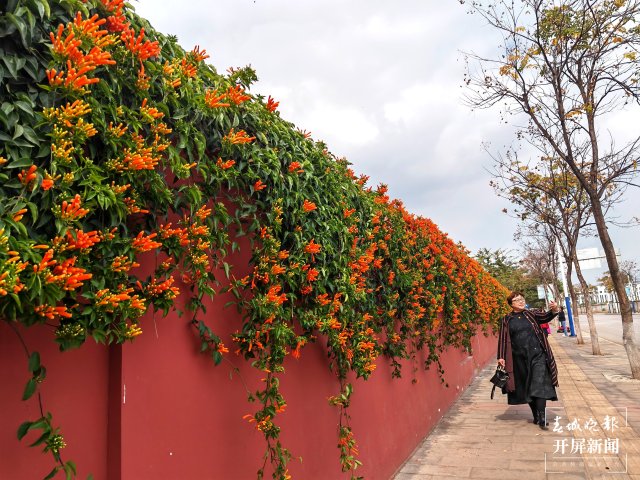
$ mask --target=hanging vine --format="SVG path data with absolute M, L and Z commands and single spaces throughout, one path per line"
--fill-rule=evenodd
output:
M 500 316 L 502 287 L 429 220 L 409 214 L 399 201 L 389 199 L 384 185 L 371 189 L 365 176 L 356 177 L 346 160 L 334 158 L 325 146 L 280 117 L 276 100 L 248 93 L 256 74 L 248 67 L 221 75 L 205 61 L 209 55 L 198 47 L 186 52 L 173 39 L 157 32 L 120 0 L 8 0 L 0 10 L 0 55 L 4 63 L 0 73 L 0 319 L 12 326 L 52 325 L 61 350 L 79 347 L 89 339 L 107 344 L 131 341 L 144 332 L 142 316 L 151 308 L 168 313 L 179 295 L 188 295 L 189 319 L 204 350 L 218 365 L 229 352 L 204 312 L 204 299 L 226 290 L 233 294 L 244 321 L 232 338 L 240 354 L 264 375 L 262 387 L 249 396 L 260 407 L 244 418 L 265 436 L 266 454 L 258 478 L 270 471 L 274 479 L 289 479 L 287 464 L 292 455 L 281 443 L 277 417 L 288 406 L 278 387 L 286 356 L 300 357 L 308 344 L 322 340 L 328 345 L 330 366 L 340 382 L 340 392 L 329 401 L 339 409 L 338 447 L 342 469 L 352 474 L 360 464 L 348 412 L 352 388 L 345 380 L 349 371 L 366 380 L 380 361 L 390 361 L 395 377 L 401 376 L 402 359 L 414 358 L 421 349 L 428 350 L 427 368 L 447 345 L 470 349 L 470 338 Z M 61 461 L 64 438 L 43 408 L 41 418 L 24 422 L 17 433 L 20 439 L 30 430 L 42 430 L 40 444 L 57 462 L 50 477 L 63 470 L 68 477 L 75 476 L 75 464 Z M 251 274 L 237 279 L 227 256 L 239 248 L 236 235 L 251 238 Z M 46 373 L 37 356 L 27 349 L 31 375 L 25 389 L 25 399 L 35 394 Z M 147 276 L 140 267 L 149 258 L 157 259 L 155 271 Z

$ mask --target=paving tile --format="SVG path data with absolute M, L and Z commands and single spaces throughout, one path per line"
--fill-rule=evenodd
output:
M 406 464 L 401 471 L 407 473 L 412 473 L 429 474 L 438 477 L 436 478 L 453 476 L 463 478 L 469 478 L 471 467 L 461 466 L 436 465 L 428 464 Z
M 435 480 L 433 479 L 436 478 L 431 475 L 416 474 L 408 473 L 404 473 L 402 472 L 397 474 L 394 478 L 396 480 Z
M 491 387 L 488 381 L 494 370 L 493 363 L 480 370 L 470 385 L 463 389 L 462 394 L 395 476 L 393 480 L 422 480 L 460 478 L 467 479 L 488 479 L 505 478 L 523 480 L 640 480 L 640 382 L 613 382 L 603 374 L 628 375 L 628 362 L 623 347 L 607 344 L 607 356 L 592 356 L 588 345 L 577 345 L 571 337 L 554 338 L 550 340 L 558 363 L 560 376 L 559 401 L 548 403 L 550 420 L 551 415 L 566 419 L 588 416 L 603 418 L 607 415 L 627 420 L 615 433 L 620 441 L 620 455 L 607 458 L 595 458 L 587 454 L 570 456 L 554 453 L 557 441 L 578 442 L 591 437 L 600 438 L 602 433 L 541 430 L 530 422 L 531 414 L 528 405 L 510 406 L 503 395 L 497 395 L 493 400 L 489 398 Z M 624 465 L 627 473 L 620 473 Z
M 546 480 L 547 476 L 543 470 L 535 471 L 510 470 L 502 469 L 493 469 L 481 467 L 472 468 L 470 479 L 506 479 L 529 480 Z

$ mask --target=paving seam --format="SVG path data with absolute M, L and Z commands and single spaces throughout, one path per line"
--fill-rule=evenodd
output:
M 579 418 L 584 418 L 585 413 L 598 421 L 602 421 L 606 415 L 619 417 L 620 413 L 593 384 L 577 363 L 572 360 L 566 352 L 564 346 L 551 337 L 550 339 L 558 366 L 560 390 L 565 411 L 568 419 Z M 640 464 L 639 460 L 640 444 L 639 435 L 628 425 L 619 427 L 616 437 L 620 440 L 622 452 L 617 457 L 620 463 L 627 466 L 627 474 L 640 474 Z M 608 473 L 602 469 L 602 465 L 593 465 L 593 457 L 583 454 L 585 469 L 589 479 L 604 478 L 609 478 L 617 480 L 624 478 L 632 478 L 628 475 Z M 572 434 L 574 438 L 590 438 L 585 432 L 573 430 Z M 600 434 L 592 436 L 600 439 Z

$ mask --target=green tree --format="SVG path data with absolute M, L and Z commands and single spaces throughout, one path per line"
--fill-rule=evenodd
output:
M 536 307 L 544 307 L 544 301 L 539 299 L 537 293 L 537 286 L 541 280 L 533 276 L 522 266 L 520 261 L 508 252 L 502 249 L 492 250 L 485 248 L 481 248 L 474 257 L 483 267 L 492 276 L 511 291 L 520 291 L 524 294 L 529 306 Z

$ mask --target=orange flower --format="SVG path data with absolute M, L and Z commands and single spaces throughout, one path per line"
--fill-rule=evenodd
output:
M 207 54 L 206 50 L 200 50 L 199 44 L 198 46 L 197 44 L 192 51 L 190 53 L 193 57 L 196 62 L 201 62 L 210 57 L 211 56 Z
M 69 204 L 66 200 L 62 202 L 61 211 L 61 220 L 75 220 L 83 217 L 90 212 L 89 210 L 81 208 L 81 198 L 79 194 L 76 194 L 74 198 Z
M 149 213 L 149 210 L 140 208 L 136 203 L 135 200 L 129 197 L 127 197 L 123 199 L 123 201 L 127 207 L 127 212 L 130 214 L 134 214 L 138 213 L 147 214 Z
M 68 88 L 80 91 L 84 91 L 84 86 L 100 82 L 98 78 L 89 79 L 85 74 L 95 69 L 96 68 L 89 65 L 85 65 L 77 69 L 73 67 L 70 61 L 67 61 L 67 72 L 62 71 L 58 72 L 55 68 L 46 71 L 47 76 L 49 83 L 52 87 L 64 86 Z
M 14 222 L 19 222 L 24 216 L 25 213 L 27 213 L 27 209 L 26 208 L 22 208 L 12 215 L 14 216 L 12 217 Z
M 70 250 L 77 249 L 85 249 L 90 248 L 94 245 L 100 242 L 100 236 L 98 232 L 94 230 L 86 233 L 79 229 L 75 230 L 75 239 L 73 234 L 69 231 L 66 232 L 67 241 Z
M 123 12 L 125 0 L 101 0 L 107 11 L 113 15 L 107 17 L 107 27 L 110 32 L 120 32 L 125 30 L 130 25 Z
M 195 216 L 202 222 L 203 222 L 211 215 L 212 211 L 210 208 L 206 207 L 206 205 L 204 205 L 200 207 L 200 209 L 196 212 Z
M 310 212 L 317 209 L 317 208 L 316 204 L 305 199 L 302 207 L 305 212 Z
M 304 172 L 304 169 L 302 168 L 300 163 L 296 161 L 294 161 L 289 165 L 288 170 L 291 173 L 295 172 L 296 173 L 300 173 Z
M 305 139 L 309 139 L 311 136 L 311 132 L 304 130 L 297 129 L 297 130 Z
M 274 304 L 278 305 L 282 305 L 287 299 L 284 293 L 280 294 L 281 289 L 281 285 L 273 285 L 269 290 L 266 296 L 267 301 Z
M 128 147 L 124 151 L 125 155 L 121 163 L 117 162 L 115 164 L 117 170 L 153 170 L 160 161 L 161 157 L 154 154 L 153 148 L 149 147 L 139 148 L 139 151 L 131 151 Z
M 25 186 L 27 186 L 36 179 L 36 172 L 37 168 L 36 165 L 31 165 L 28 171 L 23 169 L 18 175 L 18 177 L 21 183 Z
M 306 253 L 315 254 L 320 252 L 321 250 L 321 245 L 317 244 L 313 239 L 303 248 Z
M 227 98 L 234 103 L 238 105 L 250 99 L 250 95 L 245 94 L 243 89 L 239 84 L 235 87 L 229 87 L 226 94 Z
M 166 81 L 168 85 L 175 89 L 176 89 L 181 86 L 181 80 L 178 78 L 177 78 L 173 80 L 168 80 Z
M 266 188 L 266 185 L 260 180 L 259 180 L 255 182 L 253 187 L 254 189 L 254 191 L 260 191 Z
M 307 279 L 309 282 L 313 282 L 317 279 L 319 275 L 319 271 L 318 270 L 314 268 L 310 268 L 307 272 L 306 275 Z
M 113 13 L 121 11 L 123 9 L 125 0 L 101 0 L 101 1 L 107 10 L 108 12 Z
M 51 178 L 44 178 L 42 181 L 41 186 L 42 190 L 46 191 L 52 188 L 54 184 L 54 180 Z
M 296 347 L 291 353 L 294 358 L 299 359 L 300 357 L 300 350 L 306 343 L 306 339 L 305 339 L 298 341 Z
M 274 275 L 278 275 L 283 273 L 287 270 L 283 267 L 279 265 L 273 265 L 271 268 L 271 273 Z
M 223 141 L 226 140 L 232 144 L 243 144 L 250 143 L 255 140 L 255 137 L 249 137 L 247 133 L 243 130 L 236 132 L 232 128 L 227 135 L 223 137 Z
M 154 119 L 158 119 L 164 117 L 164 113 L 160 112 L 157 108 L 153 107 L 147 107 L 147 103 L 148 99 L 144 98 L 140 108 L 140 111 L 146 121 L 150 122 L 154 120 Z
M 40 305 L 35 307 L 34 308 L 34 312 L 41 316 L 46 318 L 49 320 L 56 320 L 60 318 L 71 318 L 72 314 L 67 311 L 67 306 L 60 306 L 54 307 L 50 305 Z
M 162 243 L 151 240 L 156 237 L 158 233 L 153 233 L 145 237 L 142 230 L 135 238 L 132 242 L 132 247 L 136 252 L 140 253 L 145 252 L 161 247 Z
M 34 265 L 33 269 L 35 273 L 42 271 L 50 266 L 54 265 L 58 262 L 55 260 L 53 260 L 54 250 L 50 248 L 45 254 L 39 264 L 38 266 Z
M 182 73 L 182 74 L 188 78 L 194 78 L 197 74 L 197 66 L 192 64 L 188 62 L 186 58 L 183 58 L 181 62 L 180 69 Z
M 140 266 L 140 264 L 135 262 L 131 260 L 125 255 L 121 255 L 114 258 L 112 262 L 111 267 L 114 272 L 118 272 L 125 273 L 129 271 L 130 269 L 135 268 Z
M 221 158 L 219 157 L 215 165 L 224 170 L 231 168 L 236 162 L 233 160 L 228 160 L 223 162 Z
M 288 250 L 283 250 L 278 252 L 278 258 L 282 260 L 288 258 L 289 254 Z
M 47 276 L 46 281 L 48 283 L 56 283 L 61 285 L 64 290 L 73 290 L 82 286 L 84 281 L 92 278 L 92 274 L 86 272 L 86 270 L 80 267 L 75 267 L 76 257 L 72 257 L 55 266 L 51 274 Z
M 274 99 L 270 96 L 269 95 L 267 102 L 266 107 L 270 112 L 274 112 L 277 108 L 279 104 L 279 102 L 274 101 Z
M 146 290 L 147 294 L 153 297 L 157 297 L 165 294 L 166 291 L 166 297 L 170 299 L 176 298 L 180 293 L 179 288 L 172 286 L 175 280 L 173 276 L 171 276 L 164 281 L 160 282 L 154 278 L 151 283 L 147 286 Z
M 158 56 L 161 50 L 158 41 L 150 42 L 152 41 L 144 41 L 144 28 L 141 28 L 138 36 L 136 38 L 134 29 L 126 28 L 121 34 L 121 40 L 125 47 L 141 61 L 147 60 L 149 58 Z
M 323 293 L 325 294 L 318 295 L 316 299 L 320 305 L 324 306 L 330 304 L 331 302 L 332 301 L 328 299 L 328 295 L 327 293 Z
M 216 89 L 213 90 L 209 89 L 205 92 L 204 103 L 211 108 L 216 108 L 229 107 L 231 103 L 221 102 L 226 96 L 226 94 L 220 94 L 219 96 Z

